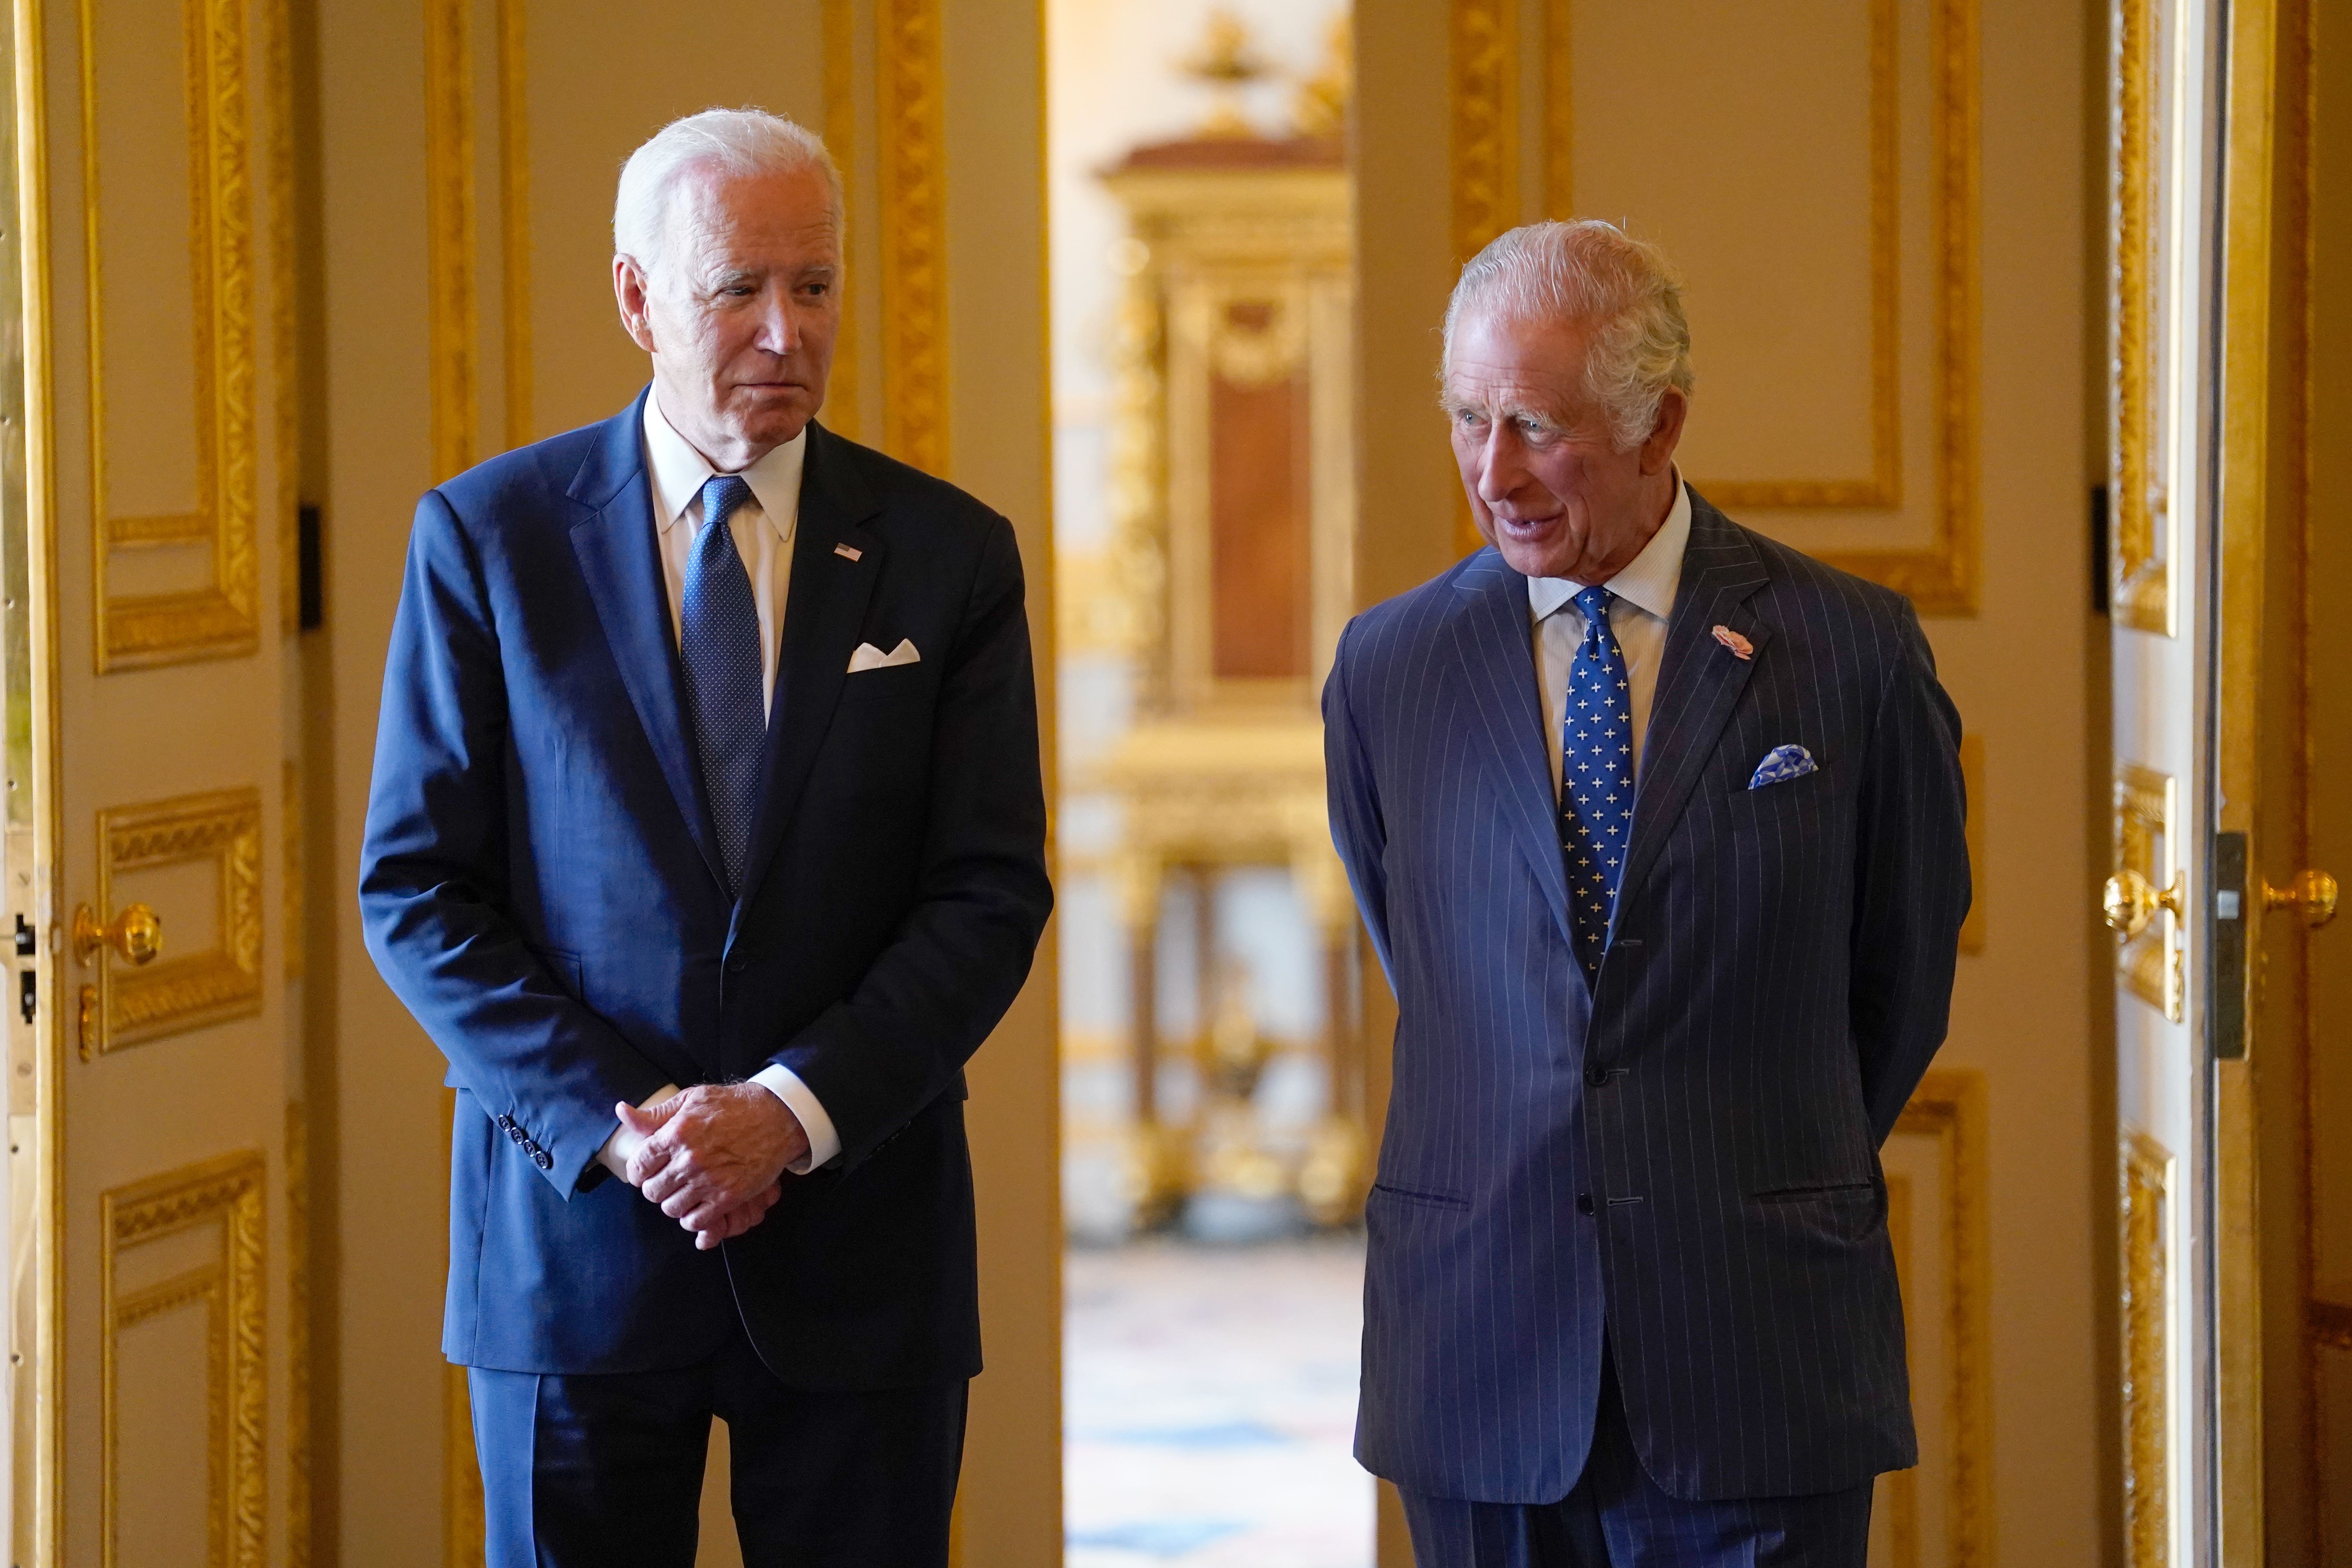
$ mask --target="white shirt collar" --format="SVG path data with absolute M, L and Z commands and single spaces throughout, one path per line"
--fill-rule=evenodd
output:
M 1636 558 L 1605 584 L 1611 593 L 1662 621 L 1670 620 L 1693 516 L 1688 489 L 1675 470 L 1675 497 L 1665 520 Z M 1572 600 L 1587 585 L 1566 578 L 1529 578 L 1528 586 L 1534 618 L 1539 621 Z
M 719 471 L 673 426 L 659 408 L 657 391 L 648 391 L 643 417 L 644 443 L 657 530 L 667 534 L 698 496 L 703 485 Z M 797 437 L 775 447 L 741 472 L 769 526 L 782 542 L 791 542 L 801 491 L 807 437 L 805 426 Z

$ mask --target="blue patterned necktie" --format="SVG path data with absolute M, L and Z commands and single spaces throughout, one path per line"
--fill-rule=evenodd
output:
M 748 483 L 737 475 L 718 475 L 702 487 L 703 519 L 685 573 L 680 617 L 680 646 L 690 724 L 730 896 L 739 893 L 755 806 L 765 723 L 760 625 L 752 586 L 729 525 L 730 515 L 751 496 Z
M 1608 617 L 1613 595 L 1603 587 L 1590 587 L 1576 595 L 1587 629 L 1571 665 L 1562 732 L 1562 784 L 1559 811 L 1574 944 L 1589 978 L 1597 977 L 1616 902 L 1630 833 L 1634 795 L 1632 705 L 1625 660 Z

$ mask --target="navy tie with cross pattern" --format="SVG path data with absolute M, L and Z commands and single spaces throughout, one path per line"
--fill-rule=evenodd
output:
M 1560 822 L 1574 946 L 1590 979 L 1596 977 L 1607 942 L 1630 836 L 1635 784 L 1631 690 L 1623 655 L 1607 615 L 1613 595 L 1602 586 L 1580 590 L 1575 601 L 1586 619 L 1585 634 L 1572 662 L 1562 725 Z
M 680 611 L 680 648 L 692 733 L 730 896 L 738 896 L 752 824 L 765 728 L 761 634 L 755 595 L 728 520 L 751 496 L 748 483 L 738 475 L 717 475 L 702 487 L 703 519 L 685 573 Z

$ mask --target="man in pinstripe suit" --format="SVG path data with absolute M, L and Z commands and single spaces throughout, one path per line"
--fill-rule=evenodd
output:
M 1673 463 L 1693 384 L 1678 285 L 1655 248 L 1591 222 L 1530 226 L 1500 237 L 1465 269 L 1447 315 L 1444 402 L 1472 512 L 1490 546 L 1349 626 L 1324 696 L 1334 835 L 1399 1004 L 1391 1105 L 1371 1199 L 1359 1458 L 1402 1490 L 1421 1568 L 1863 1563 L 1874 1476 L 1916 1461 L 1879 1148 L 1945 1034 L 1958 931 L 1969 900 L 1956 715 L 1908 602 L 1737 525 L 1684 484 Z

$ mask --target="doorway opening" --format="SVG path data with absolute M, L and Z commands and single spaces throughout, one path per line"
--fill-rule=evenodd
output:
M 1318 692 L 1354 595 L 1353 184 L 1343 131 L 1349 73 L 1345 5 L 1052 1 L 1047 9 L 1059 739 L 1065 1213 L 1069 1235 L 1065 1359 L 1066 1562 L 1076 1568 L 1152 1563 L 1239 1568 L 1370 1568 L 1374 1487 L 1351 1457 L 1362 1273 L 1361 1200 L 1370 1174 L 1357 918 L 1326 826 Z

